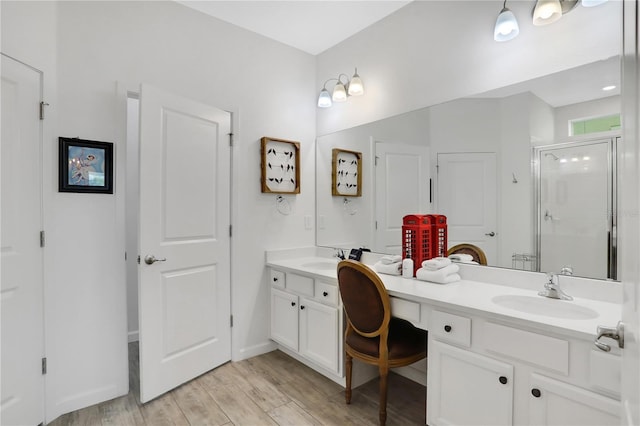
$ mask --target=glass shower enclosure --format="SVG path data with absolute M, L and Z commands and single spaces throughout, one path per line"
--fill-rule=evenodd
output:
M 617 245 L 616 148 L 619 137 L 549 145 L 534 148 L 533 159 L 534 172 L 535 240 L 538 271 L 561 273 L 572 273 L 577 276 L 601 279 L 617 279 Z

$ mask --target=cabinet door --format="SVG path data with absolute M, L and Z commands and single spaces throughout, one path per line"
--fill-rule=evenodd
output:
M 621 402 L 581 388 L 536 374 L 532 374 L 530 383 L 529 424 L 534 425 L 581 426 L 595 426 L 620 425 L 620 414 L 622 409 Z
M 271 338 L 277 342 L 298 352 L 298 297 L 286 292 L 272 288 L 271 291 Z
M 338 350 L 338 309 L 315 302 L 305 298 L 301 298 L 300 305 L 300 351 L 301 355 L 330 370 L 339 373 L 338 368 L 338 361 L 339 357 Z
M 428 350 L 427 423 L 432 426 L 445 425 L 512 425 L 513 387 L 513 366 L 493 359 L 434 340 L 430 340 Z

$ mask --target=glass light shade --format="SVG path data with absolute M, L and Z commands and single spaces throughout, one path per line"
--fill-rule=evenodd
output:
M 535 7 L 533 15 L 533 24 L 537 26 L 547 25 L 552 23 L 558 20 L 562 17 L 562 8 L 559 0 L 538 0 Z
M 519 33 L 519 26 L 516 19 L 514 14 L 507 7 L 503 8 L 498 17 L 495 25 L 494 34 L 494 40 L 499 42 L 511 40 L 516 37 Z
M 335 86 L 333 90 L 332 99 L 335 102 L 343 102 L 347 100 L 347 94 L 346 89 L 343 83 L 339 82 L 335 85 Z
M 609 0 L 582 0 L 581 4 L 585 7 L 594 7 L 605 3 Z
M 331 97 L 329 93 L 326 88 L 323 88 L 319 96 L 317 105 L 321 108 L 325 108 L 330 107 L 332 106 L 332 102 Z
M 352 96 L 359 96 L 363 94 L 364 93 L 364 89 L 363 84 L 358 74 L 356 68 L 356 70 L 349 84 L 348 89 L 348 94 Z

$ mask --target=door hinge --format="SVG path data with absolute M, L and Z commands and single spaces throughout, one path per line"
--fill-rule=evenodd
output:
M 232 133 L 227 134 L 229 135 L 229 144 L 232 148 L 233 146 L 233 138 L 234 134 Z
M 40 120 L 44 120 L 45 116 L 44 115 L 44 108 L 45 106 L 49 106 L 49 104 L 43 101 L 41 101 L 39 105 L 39 118 Z
M 439 173 L 439 164 L 436 164 L 436 173 Z
M 40 242 L 40 248 L 45 247 L 45 231 L 43 230 L 41 231 L 40 232 L 40 236 L 39 234 Z
M 230 327 L 233 327 L 233 315 L 230 315 Z
M 377 231 L 378 227 L 378 221 L 375 221 L 375 228 Z
M 46 375 L 47 373 L 47 358 L 45 357 L 43 357 L 41 361 L 41 370 L 43 375 Z
M 127 253 L 125 250 L 124 257 L 125 261 L 127 261 Z
M 232 237 L 232 225 L 229 225 L 229 237 Z
M 377 166 L 378 164 L 379 156 L 375 156 L 375 160 L 374 165 Z
M 140 261 L 141 259 L 139 254 L 137 257 L 137 264 L 140 264 Z

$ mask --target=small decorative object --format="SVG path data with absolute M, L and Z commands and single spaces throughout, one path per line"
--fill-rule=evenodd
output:
M 273 138 L 263 137 L 261 140 L 261 160 L 262 164 L 261 183 L 263 193 L 297 194 L 300 193 L 300 173 L 299 142 L 285 140 Z
M 113 143 L 70 138 L 59 137 L 59 192 L 99 193 L 108 194 L 113 194 Z
M 357 197 L 361 196 L 362 184 L 362 153 L 334 148 L 332 151 L 332 195 L 337 196 L 350 196 Z

